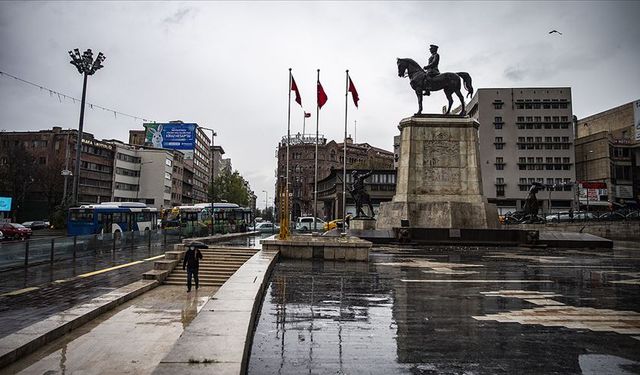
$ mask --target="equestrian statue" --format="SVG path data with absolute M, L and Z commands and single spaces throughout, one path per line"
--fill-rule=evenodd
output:
M 430 45 L 430 49 L 431 55 L 428 61 L 428 65 L 423 68 L 416 62 L 409 58 L 397 58 L 398 73 L 399 77 L 404 77 L 408 75 L 411 87 L 416 93 L 418 99 L 419 111 L 414 115 L 421 115 L 423 107 L 422 103 L 423 99 L 423 94 L 429 96 L 431 91 L 436 91 L 443 90 L 448 100 L 449 105 L 446 114 L 449 114 L 453 103 L 452 94 L 455 93 L 460 100 L 462 109 L 460 115 L 465 117 L 466 113 L 464 99 L 464 97 L 461 92 L 461 78 L 469 97 L 473 95 L 472 79 L 468 73 L 464 72 L 460 72 L 454 73 L 450 72 L 440 73 L 438 68 L 440 57 L 438 53 L 438 46 L 434 45 Z

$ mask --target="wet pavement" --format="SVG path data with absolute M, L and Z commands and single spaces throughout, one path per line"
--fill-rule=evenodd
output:
M 0 272 L 0 339 L 41 320 L 141 279 L 144 272 L 153 269 L 153 258 L 160 256 L 169 248 L 151 248 L 141 247 L 126 251 L 108 252 L 96 251 L 95 256 L 79 258 L 75 262 L 69 261 L 56 262 L 52 268 L 49 264 L 30 267 L 26 270 L 19 270 Z M 260 236 L 251 236 L 218 243 L 222 245 L 235 246 L 259 247 Z M 98 274 L 91 273 L 133 262 L 139 262 L 126 267 Z
M 182 332 L 217 288 L 213 287 L 201 288 L 196 292 L 185 293 L 184 287 L 170 286 L 160 286 L 122 305 L 77 329 L 2 370 L 2 373 L 39 374 L 59 374 L 72 373 L 95 374 L 118 374 L 129 373 L 146 374 L 150 373 L 171 348 Z
M 274 268 L 257 323 L 249 365 L 249 374 L 503 374 L 623 374 L 640 373 L 640 244 L 616 242 L 613 250 L 563 250 L 551 249 L 446 247 L 424 248 L 376 247 L 372 253 L 370 263 L 282 260 Z

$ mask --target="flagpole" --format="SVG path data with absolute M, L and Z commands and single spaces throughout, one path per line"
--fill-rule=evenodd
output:
M 306 111 L 303 110 L 303 130 L 302 135 L 304 139 L 305 130 L 306 118 Z
M 346 177 L 347 143 L 347 129 L 348 107 L 348 101 L 349 79 L 349 71 L 347 68 L 346 73 L 345 98 L 345 119 L 343 147 L 343 195 L 342 199 L 343 207 L 343 233 L 346 233 L 346 184 Z
M 291 109 L 291 104 L 290 100 L 291 98 L 292 72 L 291 74 L 292 69 L 289 67 L 289 76 L 288 99 L 288 110 L 287 133 L 287 137 L 286 160 L 286 194 L 285 199 L 288 200 L 289 198 L 289 168 L 290 146 L 290 119 L 291 115 L 290 111 Z M 284 205 L 280 201 L 281 209 L 287 206 L 287 212 L 285 213 L 286 217 L 290 217 L 289 216 L 288 204 Z M 288 225 L 289 220 L 286 220 Z M 289 228 L 287 228 L 288 233 Z
M 317 213 L 317 190 L 318 168 L 318 150 L 319 128 L 319 110 L 318 95 L 316 95 L 317 99 L 316 114 L 316 129 L 315 152 L 315 162 L 314 185 L 314 204 L 313 208 L 314 216 L 313 222 L 314 224 L 314 230 L 318 229 L 316 223 Z M 319 84 L 320 69 L 317 69 L 317 86 Z

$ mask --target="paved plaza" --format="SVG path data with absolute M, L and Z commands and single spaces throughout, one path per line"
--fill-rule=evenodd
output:
M 489 374 L 500 373 L 623 374 L 640 372 L 640 247 L 632 243 L 616 243 L 614 250 L 573 250 L 509 248 L 471 248 L 449 247 L 416 249 L 395 247 L 377 247 L 367 263 L 321 262 L 282 260 L 274 269 L 255 332 L 249 368 L 249 374 L 404 374 Z

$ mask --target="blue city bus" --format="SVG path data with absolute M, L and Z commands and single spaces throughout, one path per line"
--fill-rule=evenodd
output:
M 107 202 L 99 204 L 83 205 L 77 208 L 70 208 L 68 216 L 67 227 L 68 235 L 72 236 L 76 235 L 97 234 L 112 233 L 119 236 L 124 232 L 131 231 L 138 231 L 153 230 L 157 228 L 158 209 L 154 208 L 149 208 L 144 203 L 132 202 Z

